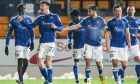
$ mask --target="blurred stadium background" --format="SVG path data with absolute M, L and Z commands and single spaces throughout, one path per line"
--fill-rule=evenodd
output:
M 10 51 L 10 55 L 8 56 L 7 57 L 4 53 L 5 43 L 5 39 L 9 24 L 9 20 L 14 16 L 18 13 L 17 12 L 16 8 L 19 3 L 24 3 L 26 8 L 26 14 L 31 16 L 33 19 L 34 20 L 39 13 L 39 4 L 40 0 L 0 0 L 0 79 L 15 79 L 17 78 L 16 67 L 17 63 L 15 58 L 14 43 L 14 39 L 12 39 L 9 47 Z M 49 1 L 51 5 L 50 10 L 54 13 L 55 13 L 59 14 L 63 25 L 66 26 L 67 26 L 70 20 L 70 19 L 69 15 L 71 10 L 75 8 L 80 9 L 81 12 L 83 17 L 87 15 L 87 7 L 90 5 L 94 5 L 98 6 L 99 9 L 98 14 L 103 17 L 104 17 L 107 22 L 113 15 L 112 11 L 112 7 L 117 3 L 121 5 L 123 9 L 123 16 L 127 15 L 126 14 L 126 9 L 128 4 L 130 3 L 135 5 L 136 9 L 136 13 L 135 15 L 139 17 L 140 15 L 140 0 L 46 0 Z M 57 46 L 56 53 L 54 59 L 55 59 L 55 63 L 53 63 L 54 70 L 54 74 L 55 78 L 72 78 L 74 77 L 72 71 L 73 60 L 71 59 L 72 53 L 67 47 L 67 41 L 66 39 L 67 35 L 67 31 L 63 32 L 58 32 L 57 35 Z M 30 64 L 27 70 L 26 77 L 27 78 L 41 78 L 41 76 L 38 68 L 36 64 Z M 104 63 L 104 73 L 106 77 L 112 77 L 112 73 L 111 70 L 112 68 L 111 63 L 109 59 L 109 55 L 105 53 L 104 54 L 104 58 L 105 56 Z M 134 62 L 132 58 L 129 58 L 129 63 L 128 67 L 126 71 L 126 75 L 129 77 L 135 77 Z M 36 36 L 35 43 L 35 48 L 33 52 L 31 52 L 31 56 L 33 56 L 35 55 L 37 51 L 36 50 L 38 46 L 38 42 L 39 34 L 38 28 L 35 28 L 35 38 Z M 84 76 L 84 62 L 83 58 L 81 58 L 80 67 L 81 78 L 85 77 Z M 97 72 L 95 64 L 93 59 L 92 66 L 92 77 L 96 77 L 98 74 L 96 74 Z M 61 61 L 58 59 L 66 59 L 62 61 Z M 14 34 L 12 34 L 12 38 L 14 38 Z

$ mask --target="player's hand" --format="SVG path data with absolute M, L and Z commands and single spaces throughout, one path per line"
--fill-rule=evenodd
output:
M 30 46 L 30 47 L 31 52 L 34 48 L 34 43 L 31 43 Z
M 72 49 L 72 43 L 69 43 L 68 46 L 69 49 Z
M 19 16 L 18 19 L 19 23 L 20 22 L 23 20 L 23 16 Z
M 131 43 L 128 43 L 128 51 L 130 51 L 131 47 Z
M 135 37 L 140 37 L 140 34 L 134 34 Z
M 105 49 L 106 53 L 108 53 L 110 52 L 110 47 L 106 47 L 106 51 Z
M 55 29 L 56 27 L 57 26 L 53 23 L 50 24 L 52 29 Z
M 9 50 L 7 45 L 5 48 L 5 53 L 8 57 L 9 53 Z

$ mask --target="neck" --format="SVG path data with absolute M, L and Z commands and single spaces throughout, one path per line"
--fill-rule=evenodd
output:
M 96 14 L 92 16 L 92 18 L 96 18 L 97 16 L 97 14 Z
M 48 10 L 44 12 L 45 16 L 47 14 L 50 14 L 50 11 Z
M 81 18 L 79 15 L 78 20 Z
M 135 16 L 133 15 L 126 15 L 129 17 L 133 18 Z
M 19 16 L 23 16 L 24 14 L 24 12 L 19 12 Z
M 118 20 L 120 20 L 121 17 L 114 17 Z

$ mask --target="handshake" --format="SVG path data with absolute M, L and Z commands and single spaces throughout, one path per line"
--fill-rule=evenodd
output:
M 9 53 L 9 50 L 7 45 L 5 48 L 5 53 L 8 57 Z M 29 50 L 30 48 L 31 52 L 34 48 L 34 43 L 31 43 L 30 46 Z

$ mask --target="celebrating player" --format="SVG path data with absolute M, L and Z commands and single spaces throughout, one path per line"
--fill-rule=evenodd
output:
M 45 1 L 41 1 L 40 4 L 40 9 L 42 13 L 42 15 L 39 15 L 35 21 L 33 22 L 33 26 L 37 26 L 38 24 L 39 28 L 40 36 L 40 41 L 39 41 L 40 43 L 38 53 L 38 65 L 41 72 L 41 73 L 45 79 L 46 81 L 45 80 L 44 84 L 52 84 L 53 73 L 52 64 L 52 56 L 54 56 L 55 45 L 56 37 L 56 31 L 62 31 L 63 29 L 63 28 L 62 24 L 58 15 L 50 12 L 49 7 L 49 3 Z M 44 60 L 46 61 L 44 66 Z
M 85 70 L 86 77 L 85 82 L 88 84 L 92 83 L 91 82 L 90 77 L 91 72 L 90 65 L 91 63 L 90 62 L 93 56 L 94 59 L 96 59 L 96 64 L 99 72 L 99 76 L 102 84 L 106 83 L 105 82 L 103 75 L 103 65 L 102 61 L 103 57 L 102 48 L 102 30 L 105 29 L 106 25 L 105 20 L 101 17 L 97 15 L 97 7 L 95 6 L 89 6 L 88 11 L 88 15 L 90 16 L 85 17 L 80 23 L 73 26 L 70 26 L 63 29 L 68 30 L 73 30 L 77 29 L 81 27 L 85 27 L 86 31 L 86 37 L 85 52 L 86 67 Z

